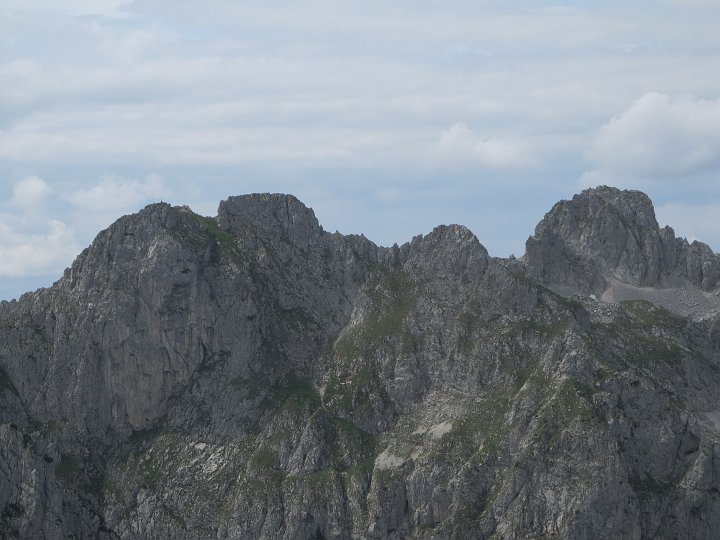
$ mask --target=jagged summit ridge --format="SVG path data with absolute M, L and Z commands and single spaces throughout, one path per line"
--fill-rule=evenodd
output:
M 219 205 L 217 218 L 220 228 L 240 238 L 246 236 L 247 228 L 254 228 L 270 234 L 280 234 L 297 246 L 308 249 L 322 232 L 321 228 L 312 210 L 307 207 L 294 196 L 281 194 L 269 194 L 265 193 L 230 197 Z
M 651 201 L 644 193 L 603 186 L 583 191 L 571 200 L 558 202 L 538 225 L 534 235 L 527 240 L 524 261 L 530 274 L 547 283 L 573 287 L 584 293 L 602 294 L 611 278 L 636 286 L 667 287 L 689 284 L 708 290 L 715 288 L 720 281 L 720 258 L 705 244 L 677 238 L 670 227 L 659 228 Z
M 607 288 L 609 278 L 636 286 L 669 287 L 687 284 L 710 290 L 720 284 L 720 258 L 705 243 L 676 238 L 671 227 L 659 228 L 652 203 L 645 193 L 601 186 L 575 195 L 572 200 L 558 202 L 537 226 L 534 234 L 528 238 L 523 262 L 529 274 L 545 283 L 572 287 L 582 294 L 601 294 Z M 264 193 L 228 197 L 220 203 L 215 220 L 221 230 L 240 242 L 252 242 L 253 238 L 284 239 L 297 248 L 305 250 L 319 249 L 330 235 L 323 230 L 313 211 L 292 195 Z M 121 218 L 111 229 L 133 227 L 134 220 L 148 234 L 158 227 L 169 230 L 177 227 L 182 211 L 192 213 L 187 207 L 173 208 L 165 202 L 150 205 L 134 217 Z M 440 226 L 423 240 L 422 234 L 398 249 L 377 247 L 362 236 L 356 238 L 381 259 L 388 257 L 397 264 L 410 253 L 411 248 L 432 243 L 437 248 L 453 243 L 452 239 L 438 239 L 447 226 Z M 477 243 L 482 253 L 477 256 L 481 273 L 489 254 L 468 228 L 453 225 L 448 227 L 466 231 L 465 237 Z M 135 235 L 123 229 L 123 236 Z

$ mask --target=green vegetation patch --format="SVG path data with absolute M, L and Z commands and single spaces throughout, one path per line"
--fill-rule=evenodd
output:
M 248 469 L 255 472 L 248 475 L 240 474 L 233 492 L 240 493 L 253 503 L 266 504 L 281 492 L 285 492 L 286 496 L 300 489 L 306 492 L 322 494 L 336 488 L 348 491 L 351 482 L 369 483 L 373 472 L 376 442 L 374 436 L 360 429 L 349 421 L 337 417 L 325 416 L 334 428 L 331 438 L 320 444 L 327 444 L 330 452 L 327 463 L 320 469 L 305 473 L 289 475 L 283 468 L 279 456 L 279 449 L 284 439 L 267 438 L 252 452 L 253 442 L 247 447 L 250 452 L 246 455 Z M 321 409 L 314 414 L 325 415 L 325 411 Z
M 195 217 L 199 223 L 203 226 L 206 232 L 217 244 L 220 248 L 221 252 L 225 254 L 230 254 L 239 255 L 238 246 L 233 236 L 227 232 L 220 229 L 215 219 L 214 218 L 195 215 Z
M 408 315 L 416 308 L 421 289 L 421 285 L 417 283 L 403 272 L 391 270 L 381 266 L 376 266 L 366 285 L 367 291 L 372 303 L 370 312 L 365 319 L 349 329 L 336 341 L 335 350 L 337 356 L 343 359 L 353 359 L 370 353 L 379 347 L 391 336 L 399 336 L 402 332 L 403 324 Z
M 361 411 L 370 406 L 369 397 L 373 395 L 383 397 L 386 393 L 373 359 L 377 352 L 385 348 L 395 349 L 398 344 L 412 349 L 417 346 L 415 338 L 408 333 L 403 333 L 403 325 L 408 316 L 416 309 L 422 286 L 405 273 L 388 269 L 379 265 L 374 268 L 365 288 L 371 301 L 370 308 L 364 319 L 346 330 L 335 342 L 334 350 L 337 367 L 349 369 L 352 374 L 334 378 L 329 381 L 325 391 L 325 402 L 346 411 Z M 363 363 L 358 366 L 357 359 L 362 359 Z
M 565 319 L 546 325 L 532 319 L 521 321 L 520 330 L 525 331 L 531 331 L 548 338 L 564 335 L 571 323 L 571 319 Z
M 494 321 L 486 319 L 482 314 L 482 310 L 477 300 L 471 300 L 468 306 L 468 309 L 456 317 L 455 325 L 459 332 L 458 346 L 460 351 L 465 354 L 471 352 L 473 346 L 476 341 L 476 335 L 479 330 L 486 329 L 491 326 Z
M 80 467 L 78 459 L 75 456 L 67 454 L 62 454 L 60 459 L 55 468 L 55 472 L 58 477 L 65 481 L 68 481 L 75 477 L 79 471 Z
M 251 466 L 255 469 L 262 469 L 273 468 L 277 463 L 278 458 L 277 454 L 274 450 L 267 448 L 260 448 L 252 454 L 250 461 Z
M 620 339 L 625 347 L 620 359 L 629 360 L 633 363 L 642 367 L 652 366 L 660 362 L 671 365 L 675 364 L 680 361 L 685 352 L 681 347 L 669 339 L 645 334 L 637 329 L 629 326 L 625 326 L 619 322 L 614 322 L 610 331 L 612 335 Z
M 199 250 L 211 248 L 211 260 L 216 263 L 226 259 L 239 264 L 242 262 L 241 252 L 233 236 L 220 228 L 214 218 L 193 214 L 189 221 L 184 220 L 175 227 L 169 230 L 170 234 L 183 244 Z
M 666 494 L 673 489 L 672 484 L 658 480 L 648 475 L 642 478 L 636 477 L 631 477 L 629 482 L 633 490 L 638 495 L 642 497 L 653 496 L 653 495 L 660 496 Z
M 344 381 L 337 378 L 332 378 L 326 387 L 325 392 L 324 399 L 326 403 L 334 408 L 337 407 L 345 411 L 352 411 L 353 407 L 353 400 L 355 387 L 352 376 L 349 380 Z M 365 370 L 373 370 L 369 367 L 366 367 Z
M 8 519 L 14 519 L 22 516 L 25 512 L 24 508 L 20 504 L 14 503 L 7 503 L 4 508 L 1 516 L 3 520 Z M 13 536 L 20 536 L 18 535 L 10 535 Z
M 347 469 L 348 474 L 352 477 L 363 479 L 368 479 L 371 477 L 374 467 L 376 457 L 372 454 L 371 456 L 358 460 L 355 464 Z
M 56 419 L 41 423 L 34 424 L 34 427 L 39 431 L 41 435 L 45 436 L 49 436 L 54 434 L 63 428 L 64 425 L 68 422 L 67 418 L 63 418 L 59 419 Z
M 482 398 L 480 402 L 467 404 L 466 409 L 470 412 L 452 421 L 452 428 L 433 444 L 427 457 L 431 458 L 438 456 L 444 459 L 449 458 L 456 464 L 462 464 L 472 460 L 473 456 L 485 457 L 499 452 L 509 432 L 509 427 L 505 424 L 511 405 L 511 395 L 504 387 L 488 391 Z
M 179 467 L 182 458 L 180 451 L 184 446 L 178 436 L 172 433 L 162 431 L 162 426 L 156 425 L 155 427 L 135 433 L 129 442 L 135 449 L 128 452 L 129 455 L 121 466 L 126 471 L 143 485 L 150 487 L 157 485 L 170 469 Z
M 344 466 L 344 461 L 348 460 L 353 464 L 350 468 L 355 467 L 362 463 L 365 459 L 370 458 L 374 464 L 377 442 L 376 436 L 361 429 L 351 422 L 345 419 L 337 417 L 332 417 L 336 432 L 336 441 L 334 449 L 336 461 L 341 470 Z
M 636 300 L 621 303 L 630 317 L 616 320 L 608 324 L 599 324 L 596 328 L 602 328 L 607 334 L 603 337 L 607 343 L 607 336 L 622 347 L 615 348 L 614 357 L 625 365 L 634 365 L 641 368 L 655 368 L 663 364 L 669 367 L 675 367 L 688 352 L 672 339 L 672 335 L 668 336 L 668 331 L 676 333 L 682 332 L 686 324 L 685 320 L 671 313 L 648 302 Z M 662 328 L 662 332 L 659 336 L 657 327 Z M 606 348 L 606 343 L 601 343 L 600 347 Z
M 572 378 L 565 378 L 559 385 L 555 397 L 560 417 L 566 424 L 576 418 L 580 419 L 583 423 L 591 423 L 599 421 L 591 404 L 591 400 L 592 392 L 590 388 Z
M 348 379 L 344 381 L 336 378 L 331 379 L 326 388 L 324 399 L 327 404 L 348 412 L 365 412 L 370 406 L 370 396 L 377 396 L 384 400 L 387 392 L 377 372 L 377 368 L 370 364 L 366 364 Z
M 593 389 L 586 385 L 572 378 L 565 378 L 554 384 L 545 392 L 544 403 L 533 418 L 533 432 L 532 439 L 538 444 L 553 447 L 559 444 L 567 430 L 573 423 L 579 422 L 584 426 L 595 429 L 601 429 L 605 422 L 597 413 L 592 402 Z
M 129 442 L 135 444 L 145 443 L 155 439 L 163 433 L 164 426 L 163 425 L 163 419 L 158 420 L 153 424 L 145 428 L 138 430 L 134 430 L 129 437 Z
M 290 374 L 289 376 L 272 386 L 270 395 L 266 398 L 263 404 L 264 407 L 277 407 L 277 411 L 288 410 L 298 413 L 317 410 L 322 405 L 320 396 L 314 387 L 311 382 L 299 379 L 294 374 Z
M 512 394 L 515 396 L 525 388 L 530 389 L 538 389 L 543 393 L 547 391 L 551 384 L 551 380 L 539 366 L 534 369 L 527 368 L 517 371 L 512 386 Z
M 274 311 L 282 321 L 289 326 L 300 330 L 313 329 L 318 327 L 318 323 L 307 310 L 301 307 L 296 307 L 287 309 L 279 308 L 279 307 Z
M 288 484 L 299 484 L 312 490 L 318 490 L 321 492 L 328 492 L 324 487 L 330 485 L 335 484 L 340 482 L 339 472 L 335 468 L 331 466 L 319 470 L 306 475 L 299 475 L 287 476 L 285 480 Z
M 642 300 L 633 300 L 631 301 L 623 301 L 621 304 L 627 313 L 631 316 L 633 325 L 643 327 L 660 325 L 670 328 L 682 328 L 685 324 L 684 319 L 675 315 L 664 308 L 656 306 L 650 302 Z
M 0 393 L 1 393 L 7 390 L 17 395 L 17 391 L 12 381 L 7 373 L 4 368 L 0 367 Z
M 431 457 L 435 455 L 449 458 L 457 464 L 472 462 L 484 462 L 489 458 L 501 454 L 513 432 L 530 422 L 531 416 L 515 415 L 512 421 L 509 420 L 511 409 L 520 400 L 529 403 L 521 409 L 531 411 L 548 406 L 541 403 L 548 402 L 557 391 L 553 382 L 539 366 L 534 369 L 525 368 L 517 371 L 515 377 L 483 392 L 479 400 L 468 403 L 463 407 L 467 413 L 452 421 L 452 429 L 435 442 L 426 456 Z M 575 412 L 578 406 L 572 399 L 572 394 L 563 388 L 562 399 L 568 402 L 560 406 Z

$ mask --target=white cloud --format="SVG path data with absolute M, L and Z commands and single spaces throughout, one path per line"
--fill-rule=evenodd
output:
M 376 195 L 377 199 L 383 202 L 390 203 L 394 203 L 405 200 L 407 199 L 409 194 L 404 190 L 400 189 L 396 187 L 386 187 L 376 191 Z
M 46 229 L 43 233 L 35 234 L 19 231 L 4 221 L 0 219 L 0 276 L 13 277 L 44 274 L 55 271 L 70 264 L 79 251 L 79 247 L 72 231 L 62 221 L 52 220 L 46 223 Z
M 424 130 L 367 125 L 344 126 L 355 122 L 351 102 L 341 106 L 318 98 L 309 101 L 285 102 L 281 99 L 274 103 L 253 100 L 246 103 L 219 103 L 206 106 L 186 103 L 86 107 L 81 110 L 73 109 L 36 114 L 16 124 L 14 128 L 0 133 L 0 158 L 27 162 L 50 161 L 65 163 L 88 162 L 121 165 L 128 163 L 179 164 L 232 164 L 267 161 L 291 161 L 299 163 L 363 162 L 397 160 L 419 152 L 420 143 L 427 144 L 432 135 Z M 318 122 L 312 126 L 310 118 L 328 118 L 337 115 L 350 117 L 336 122 Z M 368 109 L 367 104 L 358 103 L 358 110 Z
M 137 15 L 121 24 L 97 18 L 59 19 L 40 13 L 9 26 L 14 53 L 0 68 L 0 107 L 12 112 L 0 127 L 0 159 L 25 163 L 87 164 L 158 163 L 222 164 L 283 159 L 296 161 L 376 163 L 387 158 L 407 166 L 417 163 L 442 128 L 461 118 L 478 131 L 478 144 L 463 153 L 465 162 L 506 167 L 516 150 L 528 150 L 522 142 L 532 140 L 536 156 L 541 152 L 537 141 L 555 138 L 557 144 L 543 144 L 542 153 L 587 139 L 590 127 L 650 87 L 669 92 L 688 88 L 705 95 L 717 85 L 709 74 L 720 72 L 720 56 L 711 54 L 668 58 L 647 45 L 667 36 L 667 29 L 651 14 L 634 24 L 623 12 L 552 7 L 539 10 L 492 7 L 485 3 L 444 6 L 425 3 L 414 9 L 374 2 L 358 5 L 343 2 L 331 5 L 281 3 L 282 7 L 219 0 L 211 10 L 198 11 L 191 3 L 133 2 L 126 5 L 116 0 L 104 0 L 110 8 Z M 634 42 L 643 52 L 619 59 L 616 48 Z M 704 48 L 710 34 L 683 26 L 683 35 L 692 32 Z M 74 11 L 86 10 L 90 2 L 69 2 Z M 35 28 L 53 27 L 50 38 Z
M 13 206 L 29 208 L 35 208 L 44 201 L 51 191 L 47 183 L 41 178 L 37 176 L 28 176 L 17 182 L 13 187 L 13 196 L 11 202 Z
M 673 5 L 681 7 L 699 7 L 718 8 L 718 4 L 717 0 L 662 0 L 663 4 Z
M 12 195 L 0 202 L 0 276 L 14 278 L 33 275 L 54 274 L 58 277 L 62 269 L 70 263 L 79 250 L 79 246 L 73 231 L 66 223 L 65 219 L 57 219 L 49 209 L 55 192 L 46 180 L 35 175 L 30 175 L 12 183 Z
M 142 180 L 135 180 L 112 176 L 103 177 L 98 183 L 89 187 L 78 189 L 66 194 L 64 198 L 73 205 L 83 210 L 98 213 L 110 213 L 120 215 L 124 212 L 135 211 L 146 202 L 159 201 L 167 189 L 164 184 L 162 178 L 156 175 L 151 175 Z
M 630 178 L 647 181 L 674 180 L 720 169 L 720 100 L 708 100 L 674 97 L 659 93 L 649 93 L 636 100 L 630 107 L 604 124 L 599 130 L 589 153 L 589 158 L 597 167 L 586 174 L 583 181 L 588 184 L 599 178 Z
M 47 181 L 37 176 L 28 176 L 14 183 L 11 196 L 4 203 L 0 202 L 0 276 L 15 278 L 26 276 L 54 275 L 58 277 L 63 268 L 69 265 L 80 250 L 78 236 L 82 236 L 85 243 L 102 228 L 125 213 L 135 212 L 145 204 L 159 200 L 171 191 L 158 175 L 150 175 L 141 180 L 131 179 L 114 176 L 106 176 L 85 187 L 72 189 L 68 183 L 60 183 L 51 187 Z M 57 202 L 65 202 L 61 208 Z
M 531 164 L 534 160 L 527 144 L 521 141 L 510 139 L 504 139 L 492 137 L 486 138 L 479 135 L 464 123 L 456 123 L 442 133 L 434 147 L 432 154 L 434 158 L 444 163 L 460 165 L 474 165 L 497 168 L 507 168 L 522 167 Z
M 31 103 L 35 98 L 41 87 L 41 68 L 37 63 L 31 60 L 20 59 L 7 62 L 0 64 L 0 104 L 6 107 L 22 106 Z
M 122 8 L 132 0 L 64 0 L 60 1 L 54 0 L 5 0 L 4 8 L 9 13 L 39 13 L 44 15 L 53 14 L 59 14 L 72 16 L 95 15 L 100 15 L 110 17 L 115 17 L 122 16 Z

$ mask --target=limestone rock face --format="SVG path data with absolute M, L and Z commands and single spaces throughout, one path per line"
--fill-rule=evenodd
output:
M 669 227 L 659 230 L 651 200 L 639 191 L 622 191 L 616 188 L 601 187 L 584 191 L 571 200 L 558 202 L 536 228 L 535 234 L 527 240 L 525 261 L 530 274 L 549 283 L 571 286 L 583 292 L 602 293 L 609 279 L 615 279 L 635 286 L 667 286 L 686 282 L 708 291 L 717 285 L 720 277 L 720 260 L 707 245 L 675 238 L 674 231 Z
M 264 194 L 232 197 L 220 204 L 217 218 L 200 217 L 185 207 L 154 204 L 102 231 L 55 285 L 0 304 L 0 537 L 47 538 L 519 538 L 553 536 L 565 538 L 711 538 L 720 528 L 720 308 L 717 304 L 718 256 L 703 244 L 677 239 L 670 228 L 659 230 L 650 201 L 642 194 L 599 187 L 557 204 L 538 226 L 522 260 L 492 258 L 468 228 L 444 225 L 401 246 L 379 247 L 365 238 L 324 232 L 311 210 L 292 196 Z M 683 316 L 671 301 L 681 291 L 703 307 L 702 315 Z

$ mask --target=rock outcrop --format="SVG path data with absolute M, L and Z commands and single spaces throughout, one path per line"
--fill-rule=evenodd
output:
M 720 284 L 720 258 L 705 244 L 695 241 L 691 244 L 684 239 L 677 239 L 671 227 L 659 228 L 651 201 L 645 194 L 637 191 L 622 191 L 616 188 L 602 187 L 584 191 L 571 200 L 558 202 L 536 228 L 535 234 L 527 240 L 525 260 L 530 275 L 547 283 L 576 288 L 580 292 L 602 294 L 610 278 L 636 286 L 653 286 L 664 287 L 688 284 L 709 290 Z
M 492 258 L 469 229 L 444 225 L 401 246 L 379 247 L 361 236 L 332 235 L 321 228 L 312 211 L 290 195 L 234 196 L 220 204 L 217 218 L 200 217 L 187 208 L 156 203 L 104 230 L 54 285 L 0 305 L 0 536 L 32 538 L 519 538 L 553 536 L 568 538 L 711 538 L 720 528 L 720 319 L 707 310 L 689 318 L 631 294 L 691 289 L 711 303 L 718 283 L 718 256 L 703 244 L 676 239 L 670 228 L 659 230 L 650 201 L 641 193 L 599 187 L 557 204 L 538 226 L 521 261 Z M 631 293 L 626 302 L 595 300 L 620 283 Z

